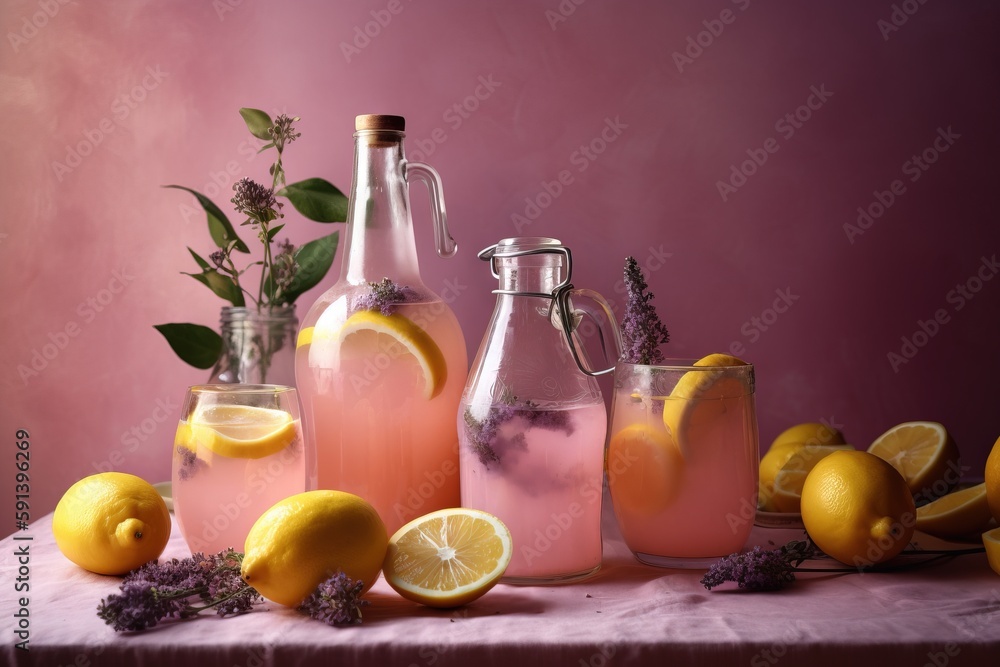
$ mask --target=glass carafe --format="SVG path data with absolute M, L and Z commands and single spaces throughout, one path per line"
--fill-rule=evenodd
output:
M 597 381 L 588 373 L 584 373 L 574 357 L 580 347 L 569 344 L 579 320 L 569 300 L 555 298 L 569 283 L 571 254 L 557 239 L 526 237 L 506 239 L 479 254 L 489 262 L 500 284 L 494 314 L 473 365 L 459 409 L 462 505 L 484 510 L 498 516 L 511 530 L 515 551 L 503 581 L 510 583 L 550 583 L 577 580 L 598 571 L 602 560 L 601 516 L 604 448 L 606 433 L 606 409 Z M 559 313 L 568 304 L 567 318 Z
M 426 165 L 406 161 L 403 148 L 404 120 L 397 116 L 359 115 L 356 126 L 354 176 L 350 199 L 344 263 L 339 281 L 316 301 L 302 321 L 296 349 L 296 376 L 306 433 L 316 454 L 317 488 L 341 490 L 357 494 L 375 505 L 390 535 L 408 521 L 430 511 L 459 505 L 458 442 L 454 417 L 468 370 L 464 337 L 451 308 L 420 279 L 410 209 L 409 180 L 424 180 L 429 190 L 439 256 L 452 256 L 457 249 L 447 229 L 439 175 Z

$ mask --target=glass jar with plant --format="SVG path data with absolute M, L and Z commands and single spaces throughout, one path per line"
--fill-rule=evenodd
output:
M 252 135 L 265 142 L 258 152 L 274 150 L 276 156 L 269 169 L 271 182 L 268 187 L 245 177 L 236 183 L 231 201 L 237 213 L 245 218 L 238 226 L 251 228 L 260 243 L 262 258 L 240 263 L 241 256 L 251 252 L 223 211 L 208 197 L 192 189 L 177 185 L 164 186 L 184 190 L 194 195 L 205 212 L 210 236 L 217 249 L 206 258 L 188 248 L 200 271 L 188 274 L 230 304 L 221 310 L 221 334 L 206 326 L 189 323 L 168 323 L 155 326 L 182 360 L 196 368 L 213 369 L 210 382 L 294 384 L 294 339 L 298 324 L 294 308 L 295 299 L 321 281 L 331 265 L 337 248 L 339 231 L 295 247 L 288 240 L 274 241 L 285 225 L 282 199 L 287 199 L 302 216 L 321 223 L 342 222 L 346 219 L 348 199 L 338 188 L 318 177 L 287 184 L 283 160 L 284 148 L 301 136 L 293 124 L 301 119 L 281 114 L 272 120 L 265 111 L 244 107 L 239 111 Z

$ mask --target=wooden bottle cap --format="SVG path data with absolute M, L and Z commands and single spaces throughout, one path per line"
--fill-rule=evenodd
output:
M 403 116 L 375 114 L 366 114 L 356 116 L 356 131 L 369 130 L 388 130 L 401 132 L 405 130 L 405 120 Z

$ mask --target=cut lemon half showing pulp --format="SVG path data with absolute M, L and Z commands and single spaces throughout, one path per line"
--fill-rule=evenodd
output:
M 728 372 L 726 367 L 747 366 L 746 362 L 732 356 L 723 354 L 711 354 L 693 363 L 697 367 L 712 367 L 704 371 L 689 371 L 680 378 L 664 402 L 663 420 L 665 425 L 686 458 L 691 454 L 692 444 L 698 442 L 704 432 L 712 428 L 724 414 L 732 408 L 727 400 L 741 397 L 751 392 L 741 374 Z
M 338 334 L 342 354 L 357 344 L 359 349 L 378 354 L 386 354 L 391 360 L 406 356 L 413 357 L 420 369 L 424 379 L 424 397 L 429 400 L 441 393 L 447 379 L 447 363 L 438 345 L 424 330 L 409 319 L 399 314 L 384 315 L 379 312 L 364 310 L 355 313 L 345 321 Z
M 986 495 L 986 485 L 984 483 L 951 493 L 916 509 L 916 528 L 931 535 L 947 539 L 961 537 L 980 533 L 987 528 L 992 518 Z
M 960 477 L 959 452 L 955 443 L 943 425 L 936 422 L 906 422 L 893 427 L 876 439 L 867 451 L 887 461 L 904 477 L 911 492 L 917 500 L 930 500 L 944 495 L 958 483 Z
M 196 412 L 190 419 L 190 438 L 218 455 L 231 458 L 257 459 L 277 453 L 294 442 L 298 434 L 297 422 L 285 411 L 252 406 L 233 405 L 229 406 L 213 406 Z
M 773 493 L 766 505 L 774 511 L 790 513 L 800 513 L 802 492 L 806 478 L 819 461 L 836 451 L 841 450 L 855 451 L 853 446 L 846 445 L 822 445 L 806 446 L 798 451 L 779 469 L 774 478 L 773 485 Z
M 456 607 L 477 599 L 493 587 L 502 576 L 512 556 L 512 540 L 508 529 L 497 517 L 479 510 L 464 508 L 453 508 L 436 511 L 411 521 L 396 532 L 390 540 L 383 567 L 384 576 L 389 585 L 404 598 L 433 607 Z

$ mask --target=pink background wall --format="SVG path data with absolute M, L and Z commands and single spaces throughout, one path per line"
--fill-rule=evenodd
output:
M 695 357 L 741 344 L 740 356 L 757 364 L 761 447 L 791 423 L 825 418 L 836 423 L 859 448 L 901 420 L 939 420 L 954 433 L 975 478 L 1000 430 L 996 415 L 1000 369 L 996 342 L 1000 285 L 990 260 L 1000 249 L 995 203 L 998 130 L 996 3 L 903 2 L 890 32 L 891 2 L 779 3 L 756 0 L 697 2 L 584 2 L 563 18 L 557 2 L 349 2 L 233 0 L 134 3 L 9 0 L 0 7 L 0 113 L 3 117 L 0 246 L 4 309 L 0 355 L 3 436 L 10 442 L 17 427 L 31 431 L 34 517 L 51 509 L 66 487 L 116 457 L 119 469 L 156 481 L 169 478 L 169 444 L 185 386 L 208 378 L 178 361 L 152 325 L 175 320 L 215 325 L 221 301 L 180 272 L 193 268 L 185 246 L 211 252 L 202 214 L 186 213 L 194 200 L 158 186 L 178 182 L 214 194 L 213 179 L 266 178 L 266 160 L 250 156 L 238 106 L 299 114 L 303 136 L 286 154 L 290 181 L 320 174 L 347 190 L 351 174 L 353 116 L 362 112 L 405 114 L 410 155 L 441 129 L 427 159 L 442 175 L 459 256 L 447 262 L 434 257 L 425 194 L 414 196 L 422 271 L 429 287 L 462 286 L 455 306 L 473 354 L 492 308 L 492 280 L 475 251 L 517 231 L 513 218 L 565 169 L 574 178 L 521 234 L 560 236 L 576 252 L 576 282 L 622 301 L 615 286 L 626 253 L 642 263 L 673 337 L 670 356 Z M 888 357 L 937 313 L 944 322 L 907 363 L 893 368 Z M 893 203 L 863 233 L 850 239 L 844 228 L 899 179 Z M 723 199 L 717 186 L 749 152 L 767 160 Z M 592 162 L 575 151 L 600 137 L 608 118 L 621 129 Z M 329 228 L 293 217 L 287 228 L 296 243 L 316 237 Z M 391 19 L 347 58 L 342 48 L 367 27 L 374 34 L 373 14 Z M 48 344 L 54 355 L 36 375 L 21 376 Z M 11 500 L 12 467 L 5 463 L 0 498 Z M 926 172 L 904 165 L 930 147 Z M 791 295 L 784 313 L 770 311 L 779 292 Z M 90 153 L 69 167 L 68 146 Z M 781 119 L 798 109 L 804 121 L 795 128 Z M 298 301 L 301 315 L 320 292 L 315 290 Z M 969 299 L 953 291 L 960 285 L 979 290 Z

